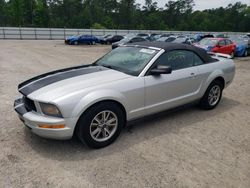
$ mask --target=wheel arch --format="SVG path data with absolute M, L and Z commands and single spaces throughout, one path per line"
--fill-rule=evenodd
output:
M 223 89 L 225 88 L 225 84 L 226 84 L 224 76 L 224 72 L 223 74 L 222 70 L 217 70 L 212 73 L 210 75 L 206 80 L 204 83 L 204 85 L 201 90 L 201 94 L 200 97 L 202 97 L 203 96 L 210 85 L 210 84 L 216 80 L 220 81 L 223 85 Z
M 102 103 L 106 102 L 115 104 L 122 110 L 124 117 L 125 123 L 124 121 L 124 126 L 126 125 L 127 117 L 127 113 L 125 108 L 123 104 L 116 100 L 112 99 L 103 99 L 105 100 L 101 100 L 92 104 L 87 108 L 83 111 L 82 112 L 79 116 L 76 122 L 74 129 L 73 134 L 76 135 L 76 131 L 78 130 L 78 123 L 82 115 L 83 115 L 89 110 L 95 106 Z
M 125 116 L 127 120 L 129 110 L 126 101 L 126 97 L 121 93 L 116 91 L 110 90 L 100 90 L 98 91 L 92 92 L 84 96 L 73 109 L 71 115 L 71 117 L 78 117 L 78 118 L 87 110 L 94 105 L 95 105 L 102 102 L 111 102 L 115 103 L 120 107 L 121 107 L 125 115 Z
M 209 85 L 213 82 L 216 81 L 218 81 L 222 83 L 223 89 L 225 88 L 225 79 L 221 76 L 219 76 L 215 78 Z

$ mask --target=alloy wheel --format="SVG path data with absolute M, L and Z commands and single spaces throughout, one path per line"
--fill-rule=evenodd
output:
M 111 111 L 107 110 L 103 111 L 102 111 L 95 116 L 91 122 L 90 129 L 90 134 L 93 139 L 98 142 L 103 142 L 109 140 L 114 134 L 115 133 L 118 126 L 118 119 L 116 114 Z
M 218 102 L 220 100 L 221 90 L 219 86 L 218 85 L 214 85 L 209 92 L 208 99 L 209 105 L 211 106 L 215 106 Z

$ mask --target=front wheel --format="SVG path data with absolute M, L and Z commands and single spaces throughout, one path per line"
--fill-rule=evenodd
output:
M 109 145 L 114 142 L 119 135 L 125 122 L 124 116 L 123 112 L 117 104 L 110 102 L 102 102 L 98 104 L 93 106 L 84 113 L 80 118 L 77 124 L 77 125 L 76 133 L 81 142 L 86 143 L 89 147 L 94 148 L 101 148 Z
M 74 45 L 78 45 L 78 41 L 74 41 L 73 44 Z
M 209 86 L 205 93 L 200 102 L 200 107 L 204 109 L 209 110 L 214 109 L 219 103 L 221 99 L 223 90 L 223 86 L 221 82 L 216 80 L 209 85 Z

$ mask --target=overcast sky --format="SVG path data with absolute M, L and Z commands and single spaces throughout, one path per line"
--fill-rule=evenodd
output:
M 222 6 L 225 7 L 229 4 L 231 3 L 233 4 L 240 1 L 241 3 L 250 5 L 250 0 L 194 0 L 196 5 L 195 5 L 194 9 L 197 10 L 202 10 L 206 9 L 217 8 Z M 167 0 L 154 0 L 152 1 L 158 2 L 158 6 L 161 7 L 162 7 L 166 4 Z M 143 5 L 145 2 L 145 0 L 137 0 L 137 2 Z

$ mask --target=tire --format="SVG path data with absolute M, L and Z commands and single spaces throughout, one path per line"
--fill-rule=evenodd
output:
M 74 41 L 73 44 L 74 45 L 78 45 L 78 41 Z
M 223 91 L 223 83 L 222 85 L 221 81 L 216 80 L 212 82 L 207 89 L 204 95 L 200 101 L 200 107 L 203 109 L 207 110 L 211 110 L 215 108 L 219 103 L 221 99 Z M 218 93 L 218 95 L 215 94 Z M 216 92 L 217 91 L 219 92 Z
M 125 122 L 125 120 L 122 109 L 115 103 L 111 102 L 101 102 L 91 107 L 85 112 L 82 114 L 77 123 L 76 132 L 76 134 L 79 139 L 82 143 L 86 143 L 90 148 L 101 148 L 109 145 L 115 141 L 120 134 Z M 104 115 L 106 119 L 106 124 L 103 118 L 103 114 Z
M 94 45 L 97 43 L 94 41 L 92 41 L 91 44 Z

